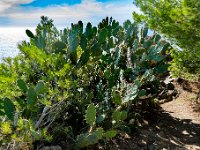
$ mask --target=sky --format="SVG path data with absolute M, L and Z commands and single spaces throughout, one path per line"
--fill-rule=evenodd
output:
M 132 4 L 133 0 L 0 0 L 0 27 L 7 27 L 11 26 L 18 27 L 28 27 L 26 26 L 32 27 L 36 26 L 39 22 L 41 16 L 47 16 L 54 20 L 54 24 L 57 26 L 62 27 L 70 25 L 71 23 L 75 23 L 81 19 L 84 23 L 90 22 L 96 25 L 100 21 L 104 18 L 108 16 L 108 17 L 112 17 L 121 23 L 128 19 L 132 20 L 132 12 L 135 11 L 139 12 L 139 9 Z

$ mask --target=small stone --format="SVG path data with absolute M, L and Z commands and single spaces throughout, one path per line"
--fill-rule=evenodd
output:
M 167 85 L 167 89 L 170 90 L 174 90 L 175 88 L 175 87 L 172 83 L 168 83 Z
M 125 132 L 124 138 L 127 139 L 131 139 L 131 137 L 127 134 Z
M 45 146 L 42 148 L 38 150 L 61 150 L 63 149 L 59 146 Z
M 183 133 L 181 134 L 188 135 L 190 134 L 185 130 L 181 132 Z
M 143 121 L 145 125 L 148 125 L 149 124 L 148 121 L 144 120 Z

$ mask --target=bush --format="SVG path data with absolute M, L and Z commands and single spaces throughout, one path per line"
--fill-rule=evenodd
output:
M 76 148 L 81 148 L 96 144 L 101 140 L 108 140 L 114 137 L 121 132 L 130 132 L 135 125 L 131 123 L 130 119 L 135 119 L 134 110 L 134 106 L 143 103 L 148 103 L 148 99 L 144 99 L 145 96 L 156 97 L 162 90 L 161 82 L 167 71 L 168 65 L 167 61 L 168 57 L 167 51 L 171 46 L 166 42 L 157 34 L 148 37 L 148 27 L 144 26 L 139 33 L 137 25 L 127 21 L 122 26 L 116 21 L 111 18 L 106 18 L 96 27 L 88 23 L 85 30 L 81 21 L 76 24 L 72 24 L 70 29 L 66 29 L 59 31 L 54 27 L 53 21 L 43 16 L 41 22 L 38 26 L 35 34 L 28 30 L 25 31 L 30 38 L 30 42 L 23 42 L 19 47 L 21 54 L 14 59 L 8 58 L 0 65 L 0 118 L 1 122 L 0 141 L 3 146 L 9 145 L 15 147 L 19 147 L 25 144 L 31 148 L 32 143 L 38 141 L 57 141 L 65 139 L 71 140 Z
M 200 22 L 199 23 L 200 14 L 199 9 L 200 11 L 200 5 L 199 0 L 159 0 L 155 1 L 151 0 L 134 0 L 134 4 L 140 8 L 143 13 L 133 12 L 133 16 L 136 21 L 140 23 L 147 23 L 151 29 L 164 35 L 173 45 L 172 55 L 172 60 L 171 65 L 169 69 L 174 76 L 198 80 L 200 81 L 200 64 L 199 66 L 200 54 L 200 30 L 199 26 Z

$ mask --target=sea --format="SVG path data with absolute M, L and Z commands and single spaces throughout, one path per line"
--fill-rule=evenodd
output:
M 23 40 L 28 41 L 29 39 L 26 34 L 25 31 L 27 29 L 32 30 L 30 31 L 34 30 L 33 28 L 21 27 L 0 27 L 0 60 L 1 62 L 3 58 L 8 57 L 14 57 L 18 55 L 19 53 L 18 44 L 20 44 Z

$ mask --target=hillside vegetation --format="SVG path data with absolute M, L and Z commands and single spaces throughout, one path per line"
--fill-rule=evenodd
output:
M 140 31 L 137 25 L 128 21 L 124 22 L 123 26 L 111 18 L 103 19 L 96 28 L 89 23 L 84 27 L 81 21 L 76 24 L 72 24 L 71 28 L 58 31 L 51 20 L 46 17 L 42 17 L 36 29 L 36 35 L 26 29 L 27 36 L 30 37 L 30 42 L 25 41 L 19 45 L 20 53 L 16 58 L 7 58 L 0 65 L 0 124 L 0 142 L 1 148 L 19 149 L 24 147 L 33 148 L 39 144 L 51 142 L 68 141 L 77 149 L 90 146 L 102 141 L 106 142 L 118 135 L 120 133 L 128 133 L 134 131 L 137 127 L 136 122 L 140 115 L 136 108 L 140 107 L 141 111 L 154 106 L 159 94 L 168 91 L 163 81 L 167 73 L 169 57 L 170 44 L 161 38 L 160 34 L 148 35 L 148 27 L 144 26 Z
M 190 113 L 196 116 L 197 112 L 182 109 L 191 109 L 188 99 L 198 101 L 200 94 L 199 83 L 200 79 L 199 60 L 200 53 L 199 14 L 200 4 L 199 0 L 134 0 L 134 4 L 138 6 L 143 13 L 139 14 L 133 12 L 134 23 L 128 20 L 121 25 L 112 18 L 104 18 L 96 27 L 89 23 L 85 25 L 81 21 L 59 31 L 54 25 L 53 20 L 43 16 L 34 33 L 29 30 L 25 31 L 30 40 L 24 41 L 19 46 L 20 54 L 14 58 L 5 58 L 0 65 L 0 149 L 39 149 L 44 146 L 57 144 L 64 149 L 82 149 L 110 148 L 108 144 L 134 133 L 144 126 L 140 124 L 141 120 L 146 123 L 149 130 L 143 129 L 138 137 L 142 140 L 148 134 L 147 149 L 151 149 L 154 146 L 167 141 L 169 145 L 163 144 L 163 148 L 187 148 L 191 146 L 200 146 L 191 144 L 198 141 L 199 125 L 194 123 L 188 123 L 186 116 Z M 189 87 L 190 83 L 182 78 L 199 81 L 195 84 L 195 99 L 193 92 Z M 178 83 L 185 87 L 177 92 L 174 85 Z M 177 100 L 161 105 L 163 111 L 158 104 L 175 99 Z M 179 78 L 172 83 L 171 75 Z M 174 114 L 167 113 L 164 111 L 173 111 Z M 181 107 L 175 102 L 182 102 Z M 185 95 L 194 97 L 186 99 Z M 132 140 L 133 143 L 141 140 Z M 181 127 L 175 127 L 177 123 Z M 187 132 L 183 129 L 187 127 Z M 179 133 L 176 137 L 174 133 Z M 185 146 L 180 145 L 185 142 Z

